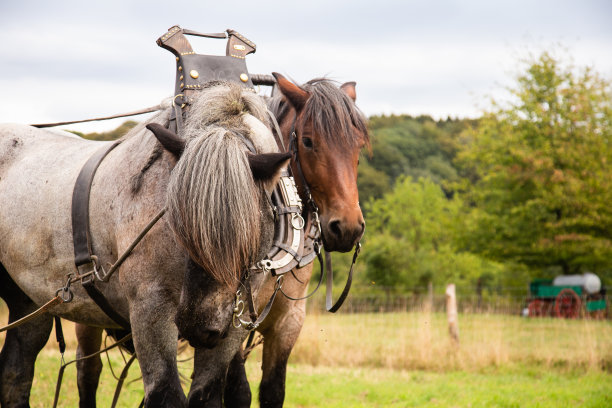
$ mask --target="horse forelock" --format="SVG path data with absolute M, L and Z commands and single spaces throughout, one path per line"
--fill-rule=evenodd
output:
M 339 88 L 336 82 L 326 78 L 315 78 L 300 86 L 310 94 L 300 116 L 298 125 L 302 125 L 311 120 L 313 131 L 320 135 L 328 146 L 339 148 L 354 147 L 362 144 L 369 145 L 369 135 L 367 127 L 367 121 L 364 115 L 346 93 Z M 280 94 L 270 99 L 268 103 L 269 107 L 280 123 L 285 120 L 290 111 L 289 105 Z
M 180 244 L 184 246 L 193 260 L 199 264 L 217 281 L 229 285 L 240 278 L 241 271 L 254 262 L 259 245 L 260 220 L 257 188 L 252 178 L 242 142 L 237 136 L 223 128 L 212 126 L 204 134 L 189 141 L 172 174 L 168 187 L 168 205 L 169 222 Z
M 261 97 L 237 85 L 223 83 L 210 85 L 201 91 L 189 110 L 182 135 L 187 142 L 185 150 L 174 168 L 168 187 L 168 206 L 169 222 L 180 244 L 184 246 L 193 260 L 202 266 L 216 281 L 230 285 L 239 279 L 242 271 L 256 261 L 260 239 L 261 223 L 259 187 L 253 180 L 241 136 L 250 139 L 263 136 L 255 133 L 244 118 L 250 115 L 267 124 L 267 108 Z

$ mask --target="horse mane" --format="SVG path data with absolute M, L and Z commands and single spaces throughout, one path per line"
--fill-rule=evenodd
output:
M 242 119 L 246 112 L 265 122 L 266 106 L 259 96 L 237 85 L 226 83 L 216 83 L 199 92 L 191 106 L 181 133 L 187 142 L 185 150 L 175 166 L 168 185 L 167 204 L 168 221 L 178 241 L 188 252 L 192 259 L 200 265 L 217 281 L 228 285 L 240 279 L 241 272 L 254 262 L 259 246 L 260 221 L 259 192 L 253 179 L 245 152 L 245 145 L 239 134 L 248 138 L 252 137 Z
M 357 129 L 365 138 L 364 142 L 369 145 L 369 137 L 366 118 L 348 95 L 338 87 L 338 82 L 325 78 L 315 78 L 300 86 L 311 95 L 303 109 L 302 122 L 312 120 L 313 130 L 322 137 L 327 145 L 340 148 L 349 146 L 353 146 L 362 141 L 354 137 L 353 127 Z M 283 121 L 290 112 L 289 104 L 280 92 L 269 99 L 268 106 L 279 122 Z

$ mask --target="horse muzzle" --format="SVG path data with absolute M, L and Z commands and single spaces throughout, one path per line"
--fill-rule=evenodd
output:
M 355 222 L 349 222 L 345 219 L 334 217 L 326 218 L 322 217 L 322 237 L 325 251 L 330 251 L 347 252 L 351 251 L 354 247 L 361 239 L 365 230 L 365 222 L 361 216 Z

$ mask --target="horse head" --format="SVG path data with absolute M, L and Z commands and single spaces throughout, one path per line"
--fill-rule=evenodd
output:
M 265 105 L 258 96 L 237 86 L 222 83 L 203 90 L 190 107 L 181 138 L 158 124 L 149 126 L 163 147 L 178 158 L 167 188 L 167 205 L 168 221 L 179 244 L 184 247 L 189 255 L 175 321 L 181 335 L 195 347 L 212 347 L 226 335 L 231 324 L 236 293 L 243 281 L 245 272 L 253 264 L 264 257 L 272 242 L 274 234 L 274 215 L 268 199 L 278 179 L 281 169 L 288 164 L 291 155 L 278 152 L 274 138 L 268 126 Z
M 280 74 L 274 73 L 281 96 L 273 98 L 270 104 L 279 121 L 285 140 L 293 144 L 293 152 L 297 159 L 292 162 L 292 169 L 302 197 L 306 198 L 308 188 L 319 210 L 324 248 L 329 251 L 350 251 L 361 238 L 366 227 L 359 203 L 357 184 L 357 168 L 361 149 L 370 143 L 365 118 L 355 105 L 356 94 L 354 82 L 349 82 L 338 87 L 332 81 L 324 79 L 314 79 L 301 86 L 295 85 Z

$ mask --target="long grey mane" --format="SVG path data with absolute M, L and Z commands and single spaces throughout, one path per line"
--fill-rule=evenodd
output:
M 184 246 L 193 260 L 202 266 L 218 282 L 229 284 L 239 279 L 242 270 L 254 262 L 259 247 L 260 217 L 258 188 L 253 180 L 245 152 L 245 144 L 237 134 L 250 138 L 249 128 L 242 121 L 247 112 L 267 124 L 266 107 L 262 99 L 252 92 L 234 84 L 217 83 L 201 91 L 191 107 L 182 134 L 187 142 L 186 149 L 174 168 L 168 187 L 167 209 L 169 222 L 180 244 Z

